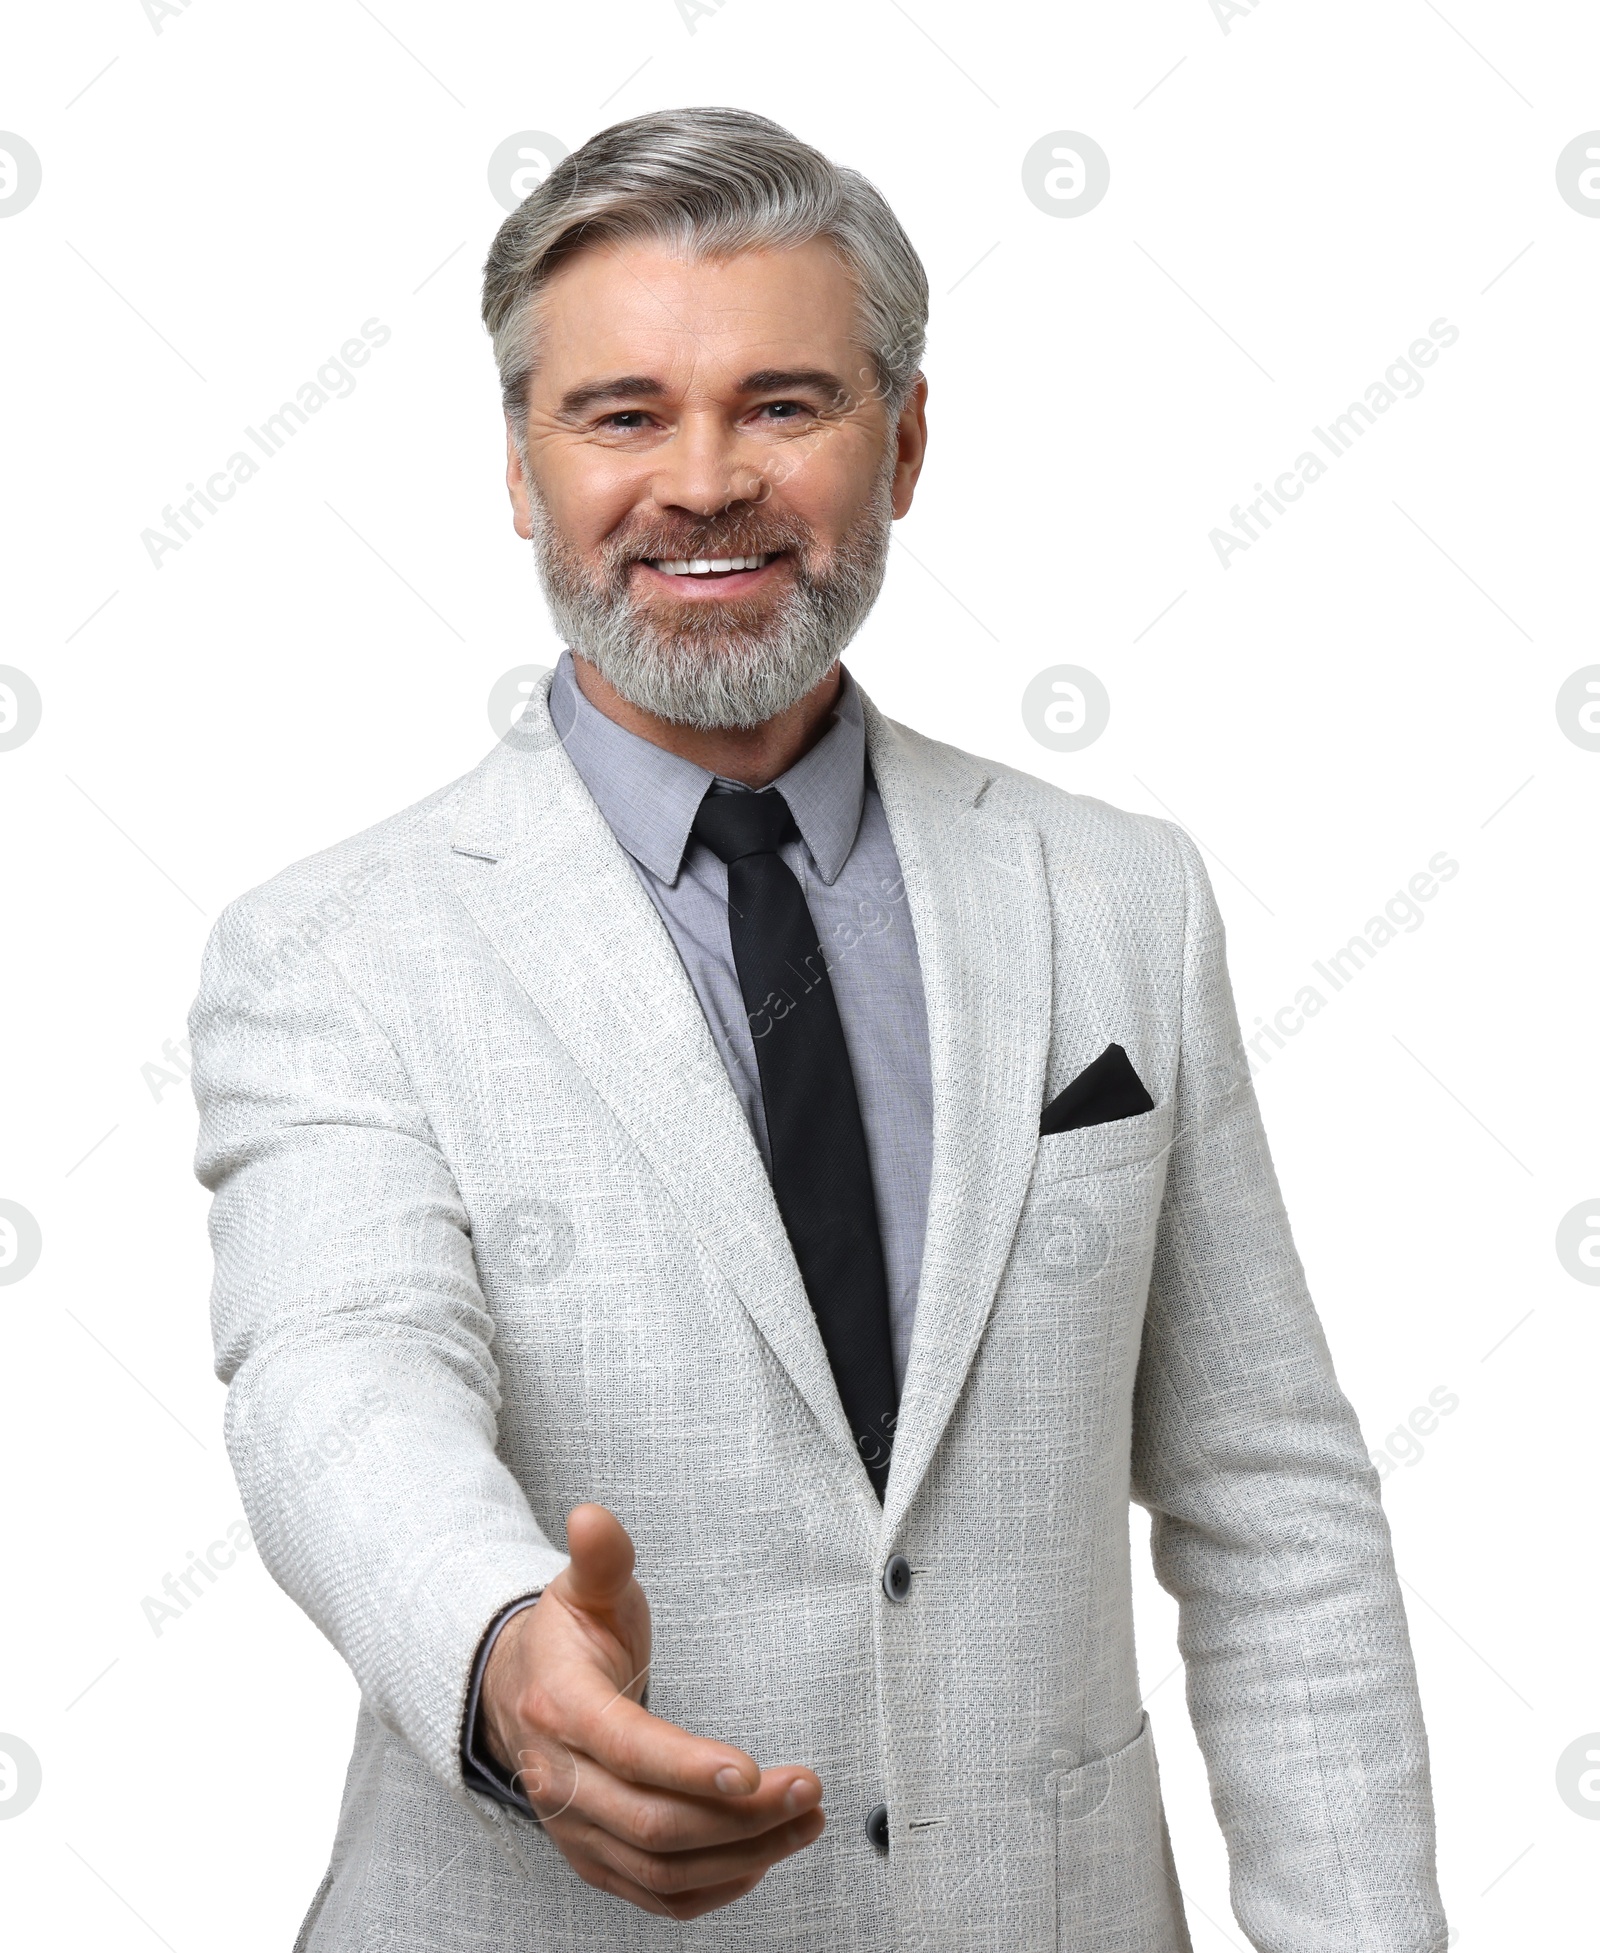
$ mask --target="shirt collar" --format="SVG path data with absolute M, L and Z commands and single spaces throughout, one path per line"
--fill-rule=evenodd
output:
M 551 683 L 550 711 L 567 753 L 618 842 L 657 878 L 670 884 L 678 877 L 696 811 L 712 784 L 738 791 L 746 790 L 626 730 L 599 711 L 577 688 L 570 651 L 564 651 Z M 859 691 L 845 671 L 834 711 L 824 735 L 773 784 L 783 795 L 822 881 L 832 885 L 848 858 L 860 824 L 865 792 L 865 727 Z

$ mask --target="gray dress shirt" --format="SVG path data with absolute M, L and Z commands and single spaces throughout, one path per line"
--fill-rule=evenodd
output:
M 790 808 L 800 835 L 781 851 L 802 889 L 826 957 L 859 1099 L 883 1245 L 896 1386 L 903 1384 L 911 1338 L 924 1237 L 932 1153 L 931 1071 L 920 964 L 898 859 L 866 760 L 863 714 L 854 681 L 845 672 L 836 708 L 823 736 L 774 784 Z M 551 684 L 550 712 L 567 754 L 631 862 L 678 952 L 769 1172 L 770 1156 L 755 1047 L 732 956 L 727 909 L 727 867 L 689 832 L 705 792 L 749 791 L 623 729 L 593 706 L 577 688 L 570 652 L 563 652 Z M 537 1598 L 532 1595 L 505 1610 L 487 1633 L 474 1671 L 464 1723 L 464 1774 L 474 1787 L 528 1809 L 475 1741 L 482 1676 L 496 1635 L 507 1619 Z

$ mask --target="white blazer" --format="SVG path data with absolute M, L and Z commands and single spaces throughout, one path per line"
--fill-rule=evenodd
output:
M 913 1343 L 884 1507 L 861 1466 L 758 1152 L 667 932 L 535 700 L 521 729 L 461 781 L 231 903 L 214 928 L 190 1025 L 215 1257 L 214 1324 L 230 1451 L 263 1560 L 350 1663 L 364 1699 L 332 1862 L 297 1943 L 304 1953 L 553 1953 L 654 1948 L 1166 1953 L 1188 1946 L 1135 1663 L 1127 1502 L 1151 1509 L 1156 1574 L 1179 1599 L 1190 1707 L 1230 1852 L 1237 1918 L 1261 1953 L 1429 1953 L 1443 1947 L 1423 1723 L 1378 1485 L 1307 1296 L 1244 1064 L 1215 904 L 1195 848 L 1177 827 L 1069 794 L 867 714 L 869 755 L 901 863 L 925 982 L 935 1106 L 931 1203 Z M 632 1533 L 655 1627 L 650 1709 L 771 1763 L 809 1763 L 823 1779 L 828 1830 L 731 1907 L 679 1927 L 584 1885 L 535 1823 L 463 1788 L 459 1752 L 467 1678 L 488 1621 L 563 1567 L 564 1514 L 585 1499 L 608 1505 Z M 1156 1104 L 1145 1114 L 1040 1138 L 1040 1109 L 1111 1041 L 1123 1045 Z M 881 1577 L 896 1552 L 914 1568 L 908 1596 L 891 1600 Z M 863 1832 L 877 1804 L 890 1813 L 886 1857 Z

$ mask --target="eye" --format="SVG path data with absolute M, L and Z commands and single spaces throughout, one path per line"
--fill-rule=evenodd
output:
M 762 404 L 756 411 L 760 415 L 768 416 L 773 420 L 783 423 L 797 418 L 810 416 L 815 410 L 804 403 L 790 400 L 781 400 Z
M 650 417 L 644 410 L 621 410 L 603 417 L 599 424 L 604 427 L 626 432 L 639 430 L 649 424 Z

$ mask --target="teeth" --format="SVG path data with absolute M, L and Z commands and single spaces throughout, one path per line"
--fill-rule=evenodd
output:
M 702 575 L 763 568 L 771 559 L 770 555 L 760 554 L 717 559 L 660 559 L 653 566 L 663 573 L 671 575 Z

